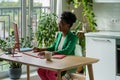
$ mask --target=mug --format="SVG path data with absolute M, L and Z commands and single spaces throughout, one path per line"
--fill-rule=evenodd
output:
M 52 58 L 52 52 L 46 51 L 45 50 L 45 55 L 46 61 L 53 61 L 51 60 Z

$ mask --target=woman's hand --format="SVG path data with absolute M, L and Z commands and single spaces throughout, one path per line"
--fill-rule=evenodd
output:
M 52 52 L 52 55 L 59 54 L 56 52 Z
M 40 48 L 34 47 L 33 50 L 35 52 L 41 52 L 42 50 Z
M 40 53 L 39 51 L 38 56 L 45 56 L 45 52 L 43 51 L 41 52 Z
M 33 50 L 34 52 L 38 52 L 45 51 L 48 49 L 46 48 L 40 48 L 34 47 Z

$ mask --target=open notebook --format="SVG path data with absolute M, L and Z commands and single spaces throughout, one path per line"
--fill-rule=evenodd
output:
M 67 56 L 63 54 L 56 54 L 51 57 L 57 59 L 61 59 Z

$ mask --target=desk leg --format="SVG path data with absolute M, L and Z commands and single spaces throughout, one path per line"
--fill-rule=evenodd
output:
M 61 73 L 61 71 L 59 71 L 58 70 L 57 75 L 58 80 L 62 80 Z
M 93 69 L 92 68 L 92 64 L 88 64 L 87 67 L 88 67 L 88 71 L 90 80 L 94 80 Z
M 27 65 L 27 80 L 30 80 L 30 72 L 29 65 Z

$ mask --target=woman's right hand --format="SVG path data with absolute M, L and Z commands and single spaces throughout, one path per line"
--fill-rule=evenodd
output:
M 41 52 L 41 49 L 36 47 L 34 47 L 33 50 L 35 52 Z

